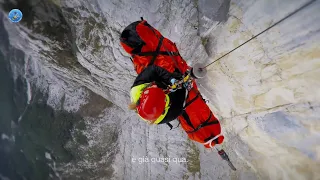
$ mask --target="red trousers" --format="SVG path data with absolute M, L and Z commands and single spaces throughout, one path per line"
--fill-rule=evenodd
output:
M 224 141 L 224 136 L 220 134 L 221 132 L 221 128 L 220 124 L 218 120 L 211 111 L 199 92 L 195 82 L 193 82 L 193 88 L 189 92 L 186 102 L 185 106 L 185 110 L 182 115 L 179 116 L 178 119 L 180 122 L 182 127 L 187 133 L 189 138 L 193 140 L 203 144 L 207 148 L 213 147 L 216 144 L 220 144 Z

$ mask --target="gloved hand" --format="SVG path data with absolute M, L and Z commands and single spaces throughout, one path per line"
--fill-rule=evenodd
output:
M 192 89 L 193 85 L 191 80 L 188 81 L 184 83 L 183 84 L 184 88 L 185 88 L 189 91 Z
M 175 92 L 177 89 L 176 84 L 177 80 L 174 78 L 173 77 L 170 81 L 172 85 L 170 89 L 170 92 Z
M 174 78 L 173 78 L 170 80 L 171 84 L 172 85 L 173 85 L 178 81 Z

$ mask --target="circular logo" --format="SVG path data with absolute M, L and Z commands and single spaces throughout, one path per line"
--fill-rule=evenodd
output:
M 17 23 L 17 22 L 21 21 L 21 20 L 23 16 L 22 12 L 18 9 L 13 9 L 9 12 L 8 17 L 9 18 L 11 22 Z

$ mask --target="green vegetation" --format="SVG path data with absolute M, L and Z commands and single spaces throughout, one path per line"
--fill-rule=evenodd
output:
M 98 117 L 104 109 L 108 108 L 113 106 L 113 103 L 109 101 L 97 94 L 88 89 L 87 89 L 89 93 L 89 97 L 88 98 L 89 102 L 81 107 L 78 112 L 81 116 L 86 117 Z
M 76 130 L 74 134 L 74 135 L 76 142 L 82 145 L 88 145 L 88 141 L 87 138 L 81 131 L 77 130 Z
M 94 26 L 95 21 L 90 22 L 89 20 L 85 21 L 84 26 L 84 37 L 90 44 L 90 40 L 92 40 L 88 38 L 90 38 L 90 34 L 91 30 L 95 27 Z
M 102 20 L 97 21 L 94 17 L 99 18 L 100 16 L 99 14 L 95 13 L 92 14 L 95 16 L 85 17 L 81 18 L 85 21 L 84 24 L 84 28 L 83 35 L 87 43 L 87 45 L 89 45 L 93 46 L 93 53 L 99 52 L 103 46 L 101 44 L 101 38 L 96 34 L 95 36 L 91 35 L 91 31 L 95 29 L 103 31 L 107 29 L 105 29 L 105 25 L 106 21 L 105 20 L 100 18 Z M 85 46 L 82 46 L 80 47 L 85 49 Z M 83 10 L 85 10 L 84 8 Z
M 184 180 L 188 180 L 189 178 L 190 177 L 186 174 L 184 174 L 182 178 Z
M 202 42 L 203 46 L 206 46 L 209 40 L 209 38 L 207 37 L 201 37 L 201 44 Z
M 61 1 L 59 0 L 51 0 L 53 3 L 60 7 L 61 7 Z
M 97 35 L 94 41 L 94 45 L 93 48 L 94 46 L 93 53 L 100 51 L 100 50 L 102 47 L 101 43 L 100 42 L 100 37 L 98 36 Z
M 196 145 L 192 142 L 189 140 L 187 151 L 187 168 L 190 173 L 192 173 L 193 177 L 198 171 L 200 174 L 200 152 Z M 199 177 L 200 179 L 202 178 L 200 177 Z M 200 175 L 201 177 L 201 174 Z
M 198 5 L 199 1 L 198 0 L 194 0 L 193 3 L 196 8 L 198 8 Z

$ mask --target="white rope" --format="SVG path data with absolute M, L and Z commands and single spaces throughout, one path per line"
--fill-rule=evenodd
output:
M 212 138 L 203 144 L 205 145 L 209 144 L 210 148 L 214 148 L 215 147 L 211 145 L 212 141 L 216 140 L 217 138 L 221 136 L 221 134 L 218 135 Z
M 186 90 L 184 104 L 183 102 L 183 106 L 184 108 L 187 100 L 188 92 L 190 91 Z

